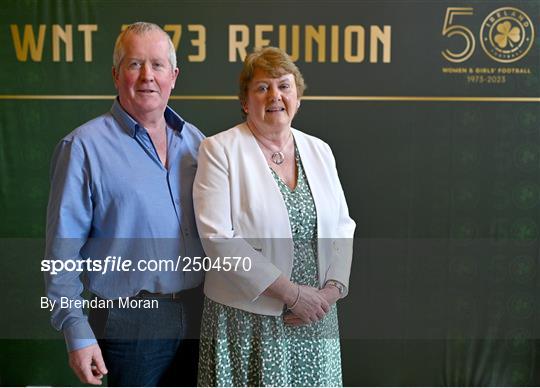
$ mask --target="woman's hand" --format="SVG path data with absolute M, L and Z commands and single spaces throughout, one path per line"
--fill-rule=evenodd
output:
M 320 295 L 325 299 L 329 306 L 333 305 L 336 301 L 340 299 L 340 294 L 338 289 L 333 286 L 328 285 L 320 290 L 318 290 L 319 295 Z M 283 319 L 285 324 L 291 326 L 299 326 L 308 324 L 292 311 L 290 311 L 283 315 Z
M 285 325 L 292 326 L 299 326 L 308 325 L 303 321 L 291 311 L 287 311 L 283 316 L 283 320 L 285 324 Z
M 328 303 L 329 305 L 333 305 L 335 303 L 339 300 L 341 296 L 340 295 L 339 289 L 334 286 L 328 285 L 325 286 L 325 287 L 320 290 L 319 291 L 319 292 Z
M 310 324 L 320 320 L 330 311 L 330 305 L 318 289 L 300 284 L 299 289 L 298 299 L 290 311 L 291 311 L 296 319 L 292 320 L 297 324 L 299 320 L 303 324 Z
M 290 310 L 299 321 L 303 324 L 310 324 L 318 321 L 324 317 L 330 309 L 330 305 L 325 297 L 327 295 L 316 288 L 308 286 L 295 284 L 281 274 L 262 294 L 281 300 L 288 307 L 292 307 Z

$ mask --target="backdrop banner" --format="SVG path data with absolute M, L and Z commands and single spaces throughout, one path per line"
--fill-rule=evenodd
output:
M 109 110 L 116 95 L 111 74 L 113 45 L 123 26 L 136 21 L 153 21 L 170 34 L 177 51 L 180 74 L 169 105 L 209 137 L 242 121 L 238 98 L 238 78 L 245 55 L 257 47 L 278 46 L 287 51 L 299 66 L 308 86 L 293 127 L 325 140 L 332 148 L 352 218 L 357 222 L 349 296 L 339 303 L 344 385 L 362 386 L 423 385 L 540 385 L 540 39 L 540 1 L 345 0 L 233 1 L 4 0 L 0 9 L 0 245 L 1 259 L 0 385 L 78 385 L 68 366 L 64 341 L 51 327 L 49 307 L 43 304 L 44 238 L 51 155 L 57 142 L 74 128 Z

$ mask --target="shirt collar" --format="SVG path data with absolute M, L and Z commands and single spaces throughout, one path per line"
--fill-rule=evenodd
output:
M 118 97 L 116 97 L 111 109 L 111 113 L 120 125 L 131 137 L 135 137 L 137 133 L 143 126 L 138 124 L 138 122 L 134 119 L 124 110 L 120 104 Z M 173 133 L 181 134 L 185 121 L 173 110 L 168 106 L 167 106 L 164 113 L 166 124 L 175 132 Z

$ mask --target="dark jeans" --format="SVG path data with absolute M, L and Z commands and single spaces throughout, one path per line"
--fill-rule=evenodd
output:
M 108 370 L 107 381 L 109 386 L 196 386 L 197 376 L 200 319 L 202 310 L 202 286 L 194 290 L 185 291 L 179 299 L 156 298 L 143 300 L 151 302 L 157 300 L 159 308 L 122 308 L 115 302 L 114 308 L 91 310 L 90 315 L 90 322 L 95 332 Z M 137 297 L 132 301 L 139 301 Z

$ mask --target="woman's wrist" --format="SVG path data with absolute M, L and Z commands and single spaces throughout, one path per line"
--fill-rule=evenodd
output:
M 288 306 L 293 305 L 297 298 L 298 294 L 298 285 L 292 282 L 283 275 L 281 275 L 261 294 L 280 300 L 284 304 Z
M 299 296 L 299 285 L 290 281 L 289 281 L 286 288 L 285 289 L 282 300 L 287 307 L 292 306 L 297 300 Z
M 325 294 L 329 297 L 326 298 L 329 303 L 333 303 L 340 299 L 341 295 L 339 291 L 335 286 L 327 284 L 323 289 Z
M 342 297 L 343 297 L 344 293 L 345 287 L 342 283 L 335 280 L 329 280 L 327 281 L 326 282 L 324 288 L 332 288 L 336 290 L 338 294 L 338 299 Z
M 297 306 L 300 299 L 300 292 L 301 292 L 299 284 L 296 284 L 297 291 L 296 296 L 293 302 L 286 303 L 288 310 L 292 310 Z

